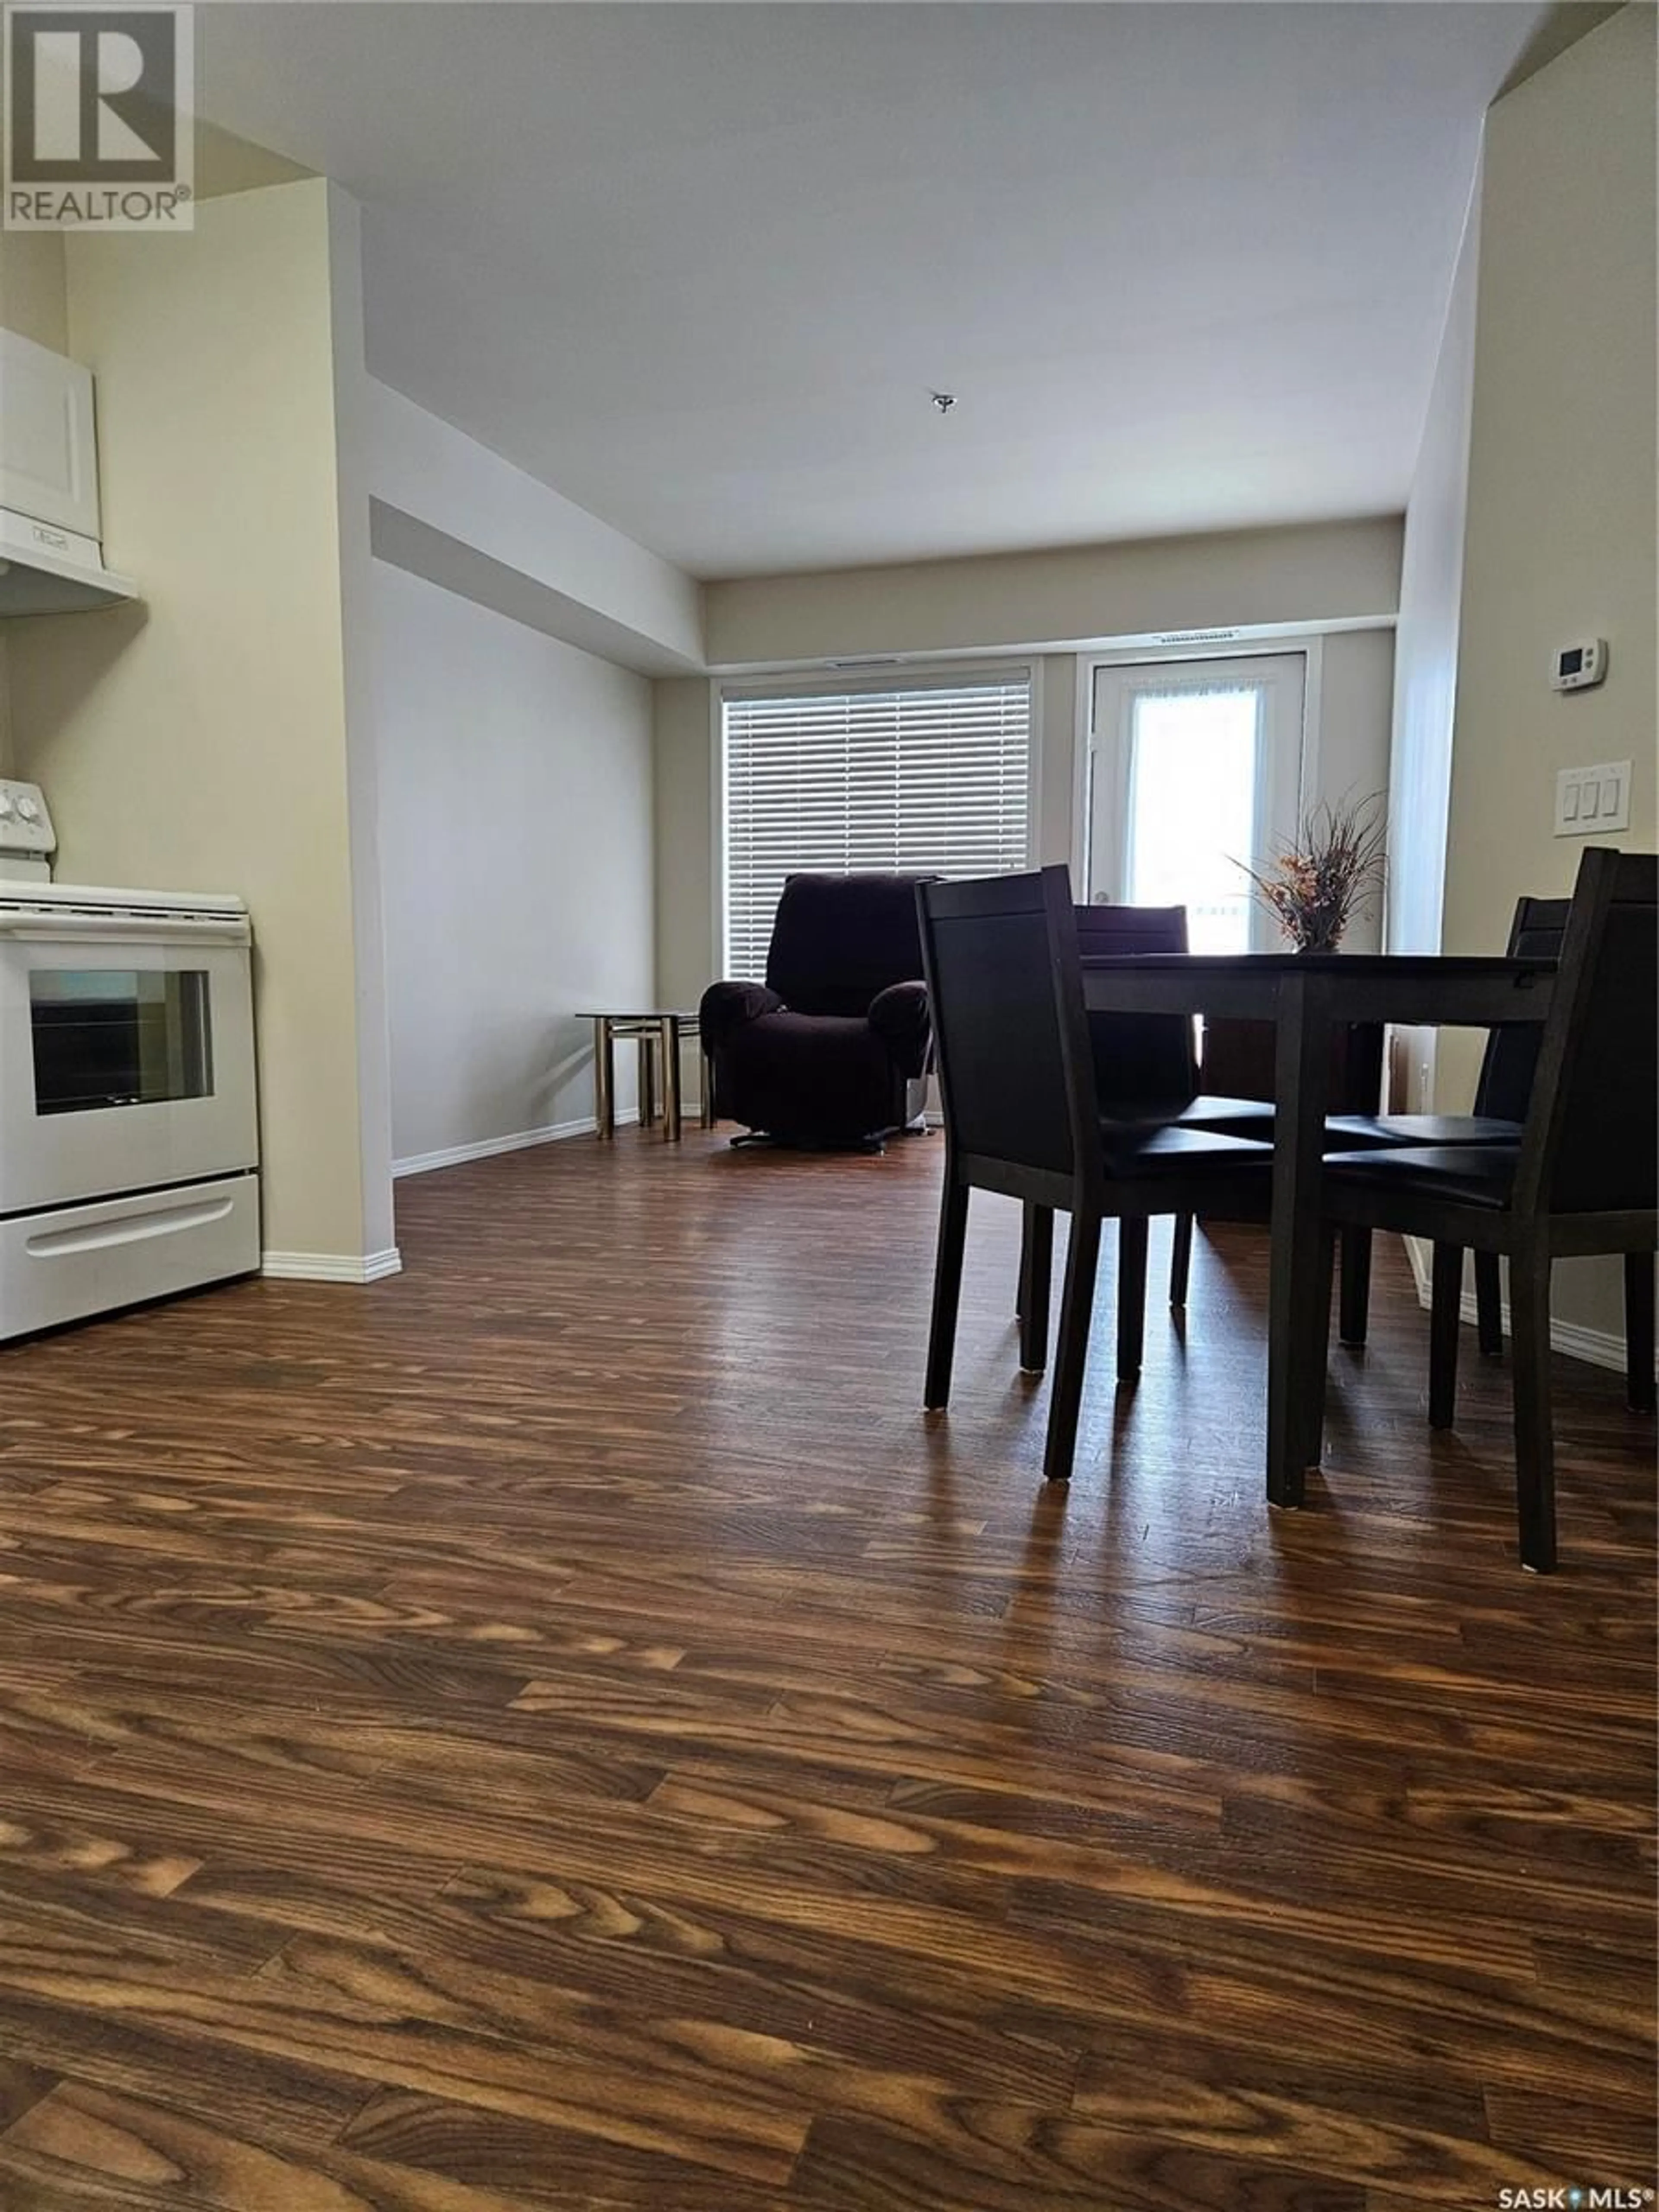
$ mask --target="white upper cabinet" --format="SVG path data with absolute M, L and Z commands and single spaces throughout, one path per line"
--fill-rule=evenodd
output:
M 0 507 L 96 542 L 100 535 L 92 374 L 83 367 L 12 331 L 0 330 Z

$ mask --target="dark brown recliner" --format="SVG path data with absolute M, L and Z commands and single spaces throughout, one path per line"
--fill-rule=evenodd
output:
M 916 886 L 932 875 L 798 873 L 787 878 L 775 921 L 764 982 L 719 981 L 705 991 L 698 1010 L 702 1040 L 714 1072 L 714 1112 L 780 1143 L 819 1146 L 878 1145 L 889 1133 L 921 1126 L 923 1085 L 930 1062 L 931 1036 L 916 907 Z

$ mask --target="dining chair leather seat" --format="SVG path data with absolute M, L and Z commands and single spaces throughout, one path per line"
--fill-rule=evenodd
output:
M 1327 1117 L 1328 1149 L 1343 1139 L 1350 1150 L 1382 1146 L 1411 1148 L 1459 1146 L 1488 1147 L 1519 1144 L 1522 1122 L 1487 1115 L 1343 1115 Z
M 1480 1146 L 1445 1145 L 1327 1153 L 1325 1170 L 1343 1171 L 1353 1185 L 1453 1199 L 1462 1204 L 1502 1209 L 1510 1201 L 1519 1157 L 1518 1144 Z
M 1103 1116 L 1130 1124 L 1141 1121 L 1173 1120 L 1177 1126 L 1216 1130 L 1271 1144 L 1273 1134 L 1273 1108 L 1261 1101 L 1201 1093 L 1184 1103 L 1159 1113 L 1131 1104 L 1119 1105 L 1109 1099 L 1103 1100 Z
M 1274 1109 L 1261 1099 L 1230 1099 L 1204 1091 L 1182 1110 L 1182 1117 L 1189 1128 L 1220 1128 L 1234 1137 L 1257 1137 L 1265 1144 L 1274 1142 Z
M 1210 1130 L 1194 1128 L 1171 1122 L 1134 1127 L 1104 1115 L 1101 1117 L 1102 1143 L 1109 1174 L 1124 1177 L 1183 1171 L 1224 1158 L 1237 1164 L 1271 1165 L 1271 1145 Z

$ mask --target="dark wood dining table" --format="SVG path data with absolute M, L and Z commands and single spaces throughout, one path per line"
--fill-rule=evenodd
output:
M 1555 973 L 1552 961 L 1460 956 L 1253 953 L 1088 957 L 1082 961 L 1085 1003 L 1091 1012 L 1158 1012 L 1259 1019 L 1275 1024 L 1275 1111 L 1271 1217 L 1266 1487 L 1269 1503 L 1288 1508 L 1303 1504 L 1307 1470 L 1318 1464 L 1322 1439 L 1325 1331 L 1310 1325 L 1331 1285 L 1321 1278 L 1321 1190 L 1332 1030 L 1335 1026 L 1403 1025 L 1489 1027 L 1545 1020 Z

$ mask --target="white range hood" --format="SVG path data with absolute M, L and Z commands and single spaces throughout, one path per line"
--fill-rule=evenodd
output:
M 138 590 L 132 580 L 104 567 L 97 541 L 44 524 L 27 515 L 0 509 L 0 617 L 73 611 L 110 605 L 137 598 Z
M 106 568 L 102 561 L 93 381 L 89 370 L 12 331 L 0 330 L 0 617 L 75 611 L 114 605 L 138 596 L 132 580 Z

